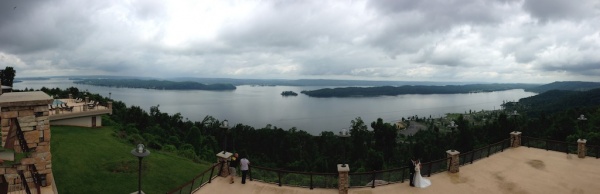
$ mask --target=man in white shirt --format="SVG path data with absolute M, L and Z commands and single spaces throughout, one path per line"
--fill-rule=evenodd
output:
M 249 166 L 250 162 L 244 155 L 240 161 L 240 168 L 242 172 L 242 184 L 245 184 L 245 182 L 248 170 L 249 170 Z

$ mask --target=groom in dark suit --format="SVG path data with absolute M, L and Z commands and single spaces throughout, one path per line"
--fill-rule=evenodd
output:
M 409 166 L 408 164 L 409 170 L 410 186 L 413 187 L 414 187 L 414 180 L 416 164 L 416 157 L 413 156 L 409 162 Z

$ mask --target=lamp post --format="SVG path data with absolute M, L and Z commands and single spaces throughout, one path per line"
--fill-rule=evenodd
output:
M 131 151 L 131 154 L 139 158 L 139 166 L 138 185 L 138 194 L 142 194 L 143 193 L 141 189 L 141 183 L 142 165 L 142 159 L 150 154 L 150 151 L 146 149 L 144 145 L 142 144 L 138 144 L 136 148 Z
M 113 93 L 109 92 L 109 99 L 111 99 L 111 94 Z
M 457 126 L 453 120 L 452 122 L 451 120 L 450 125 L 448 125 L 448 129 L 449 127 L 452 131 L 453 133 L 454 131 L 458 126 L 458 124 Z
M 223 154 L 227 153 L 226 152 L 227 138 L 228 122 L 228 120 L 225 120 L 221 123 L 220 128 L 224 130 L 223 134 L 224 133 L 223 150 Z
M 344 139 L 343 141 L 344 143 L 342 146 L 343 151 L 342 162 L 342 166 L 340 167 L 346 167 L 345 156 L 346 155 L 345 150 L 346 144 L 345 146 L 345 141 L 346 138 L 351 136 L 348 129 L 342 129 L 339 133 L 339 135 L 338 136 Z
M 578 127 L 581 131 L 581 126 L 583 122 L 587 121 L 587 118 L 582 114 L 576 119 L 579 121 L 578 123 Z M 584 131 L 583 129 L 582 131 Z
M 517 130 L 517 125 L 516 120 L 518 115 L 519 117 L 519 113 L 515 110 L 511 113 L 510 114 L 511 117 L 512 115 L 515 129 L 516 132 Z

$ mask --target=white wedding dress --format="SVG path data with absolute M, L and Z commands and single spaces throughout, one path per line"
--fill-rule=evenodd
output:
M 414 182 L 414 186 L 416 187 L 423 188 L 427 187 L 431 185 L 431 181 L 428 179 L 422 177 L 420 171 L 420 164 L 417 164 L 415 168 Z

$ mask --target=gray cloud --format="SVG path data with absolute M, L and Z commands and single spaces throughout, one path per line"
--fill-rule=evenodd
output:
M 559 0 L 527 1 L 513 0 L 481 1 L 474 0 L 458 1 L 426 1 L 393 0 L 385 1 L 244 1 L 240 2 L 218 1 L 164 1 L 154 0 L 81 2 L 73 0 L 41 1 L 15 1 L 0 1 L 0 66 L 14 66 L 21 77 L 34 76 L 75 74 L 92 75 L 104 74 L 166 77 L 185 76 L 255 78 L 326 78 L 388 80 L 420 80 L 443 81 L 448 80 L 514 82 L 548 82 L 560 80 L 595 80 L 600 74 L 598 67 L 600 60 L 596 55 L 600 52 L 600 5 L 594 1 L 582 1 L 575 3 Z

